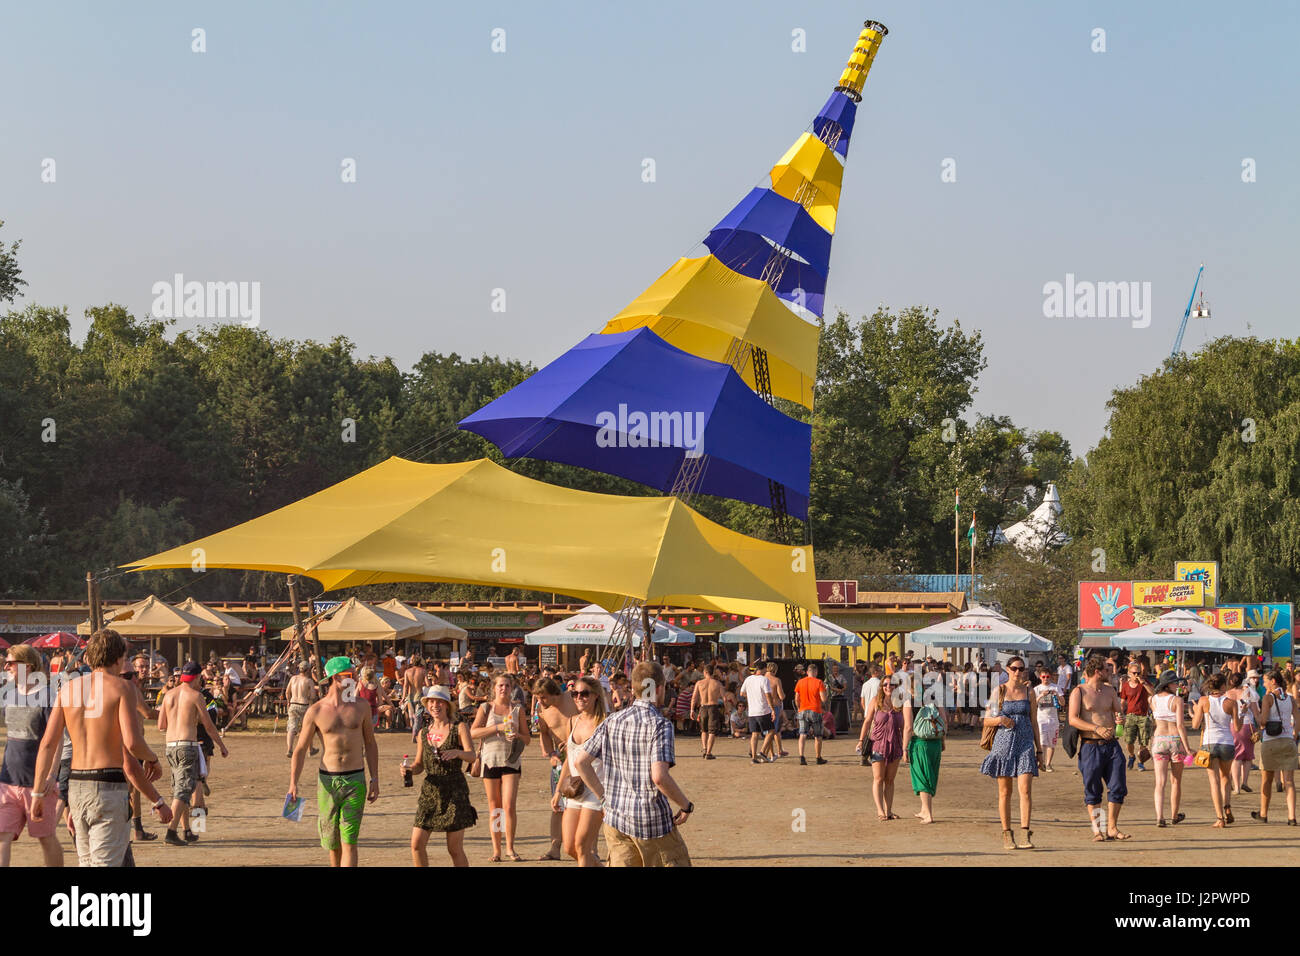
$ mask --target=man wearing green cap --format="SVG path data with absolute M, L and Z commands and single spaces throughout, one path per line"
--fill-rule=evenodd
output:
M 325 672 L 330 681 L 326 694 L 307 709 L 292 757 L 289 797 L 296 800 L 298 780 L 315 733 L 319 731 L 324 746 L 317 787 L 318 809 L 318 828 L 322 847 L 329 851 L 331 866 L 358 866 L 357 844 L 365 803 L 378 798 L 378 752 L 368 702 L 357 699 L 351 659 L 336 656 L 327 662 Z M 368 788 L 362 764 L 363 755 L 370 772 Z

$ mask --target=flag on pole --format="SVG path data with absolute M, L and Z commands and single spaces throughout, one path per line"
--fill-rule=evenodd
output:
M 955 489 L 955 515 L 960 515 L 960 493 L 959 489 Z
M 974 547 L 976 535 L 976 521 L 975 516 L 973 513 L 968 535 L 968 539 L 972 547 Z

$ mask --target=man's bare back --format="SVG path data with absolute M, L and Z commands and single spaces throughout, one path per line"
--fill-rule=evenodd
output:
M 406 691 L 406 697 L 413 707 L 419 705 L 426 676 L 426 669 L 422 666 L 407 667 L 402 676 L 402 683 Z
M 71 681 L 60 690 L 58 700 L 73 747 L 73 770 L 122 768 L 124 764 L 122 722 L 134 720 L 137 701 L 136 692 L 129 682 L 99 670 Z
M 701 680 L 697 682 L 695 692 L 698 696 L 698 702 L 701 707 L 721 704 L 723 689 L 721 682 L 714 678 L 707 676 Z
M 206 700 L 189 683 L 182 683 L 168 691 L 161 704 L 159 718 L 159 729 L 163 731 L 167 742 L 196 741 L 198 725 L 202 724 L 209 736 L 220 749 L 224 757 L 228 751 L 215 725 L 207 713 Z
M 309 705 L 315 698 L 315 683 L 304 674 L 300 673 L 291 678 L 287 686 L 288 702 L 293 704 Z

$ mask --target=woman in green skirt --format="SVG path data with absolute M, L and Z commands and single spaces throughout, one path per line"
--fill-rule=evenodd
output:
M 933 823 L 933 797 L 936 792 L 942 751 L 945 747 L 946 726 L 943 709 L 931 703 L 916 709 L 910 693 L 903 703 L 903 746 L 910 772 L 912 788 L 921 800 L 921 810 L 914 815 L 924 823 Z
M 403 764 L 403 773 L 425 771 L 426 775 L 419 796 L 411 840 L 413 864 L 418 867 L 428 867 L 427 846 L 431 832 L 445 832 L 448 852 L 455 866 L 469 866 L 464 849 L 464 829 L 476 825 L 477 813 L 470 800 L 469 789 L 462 767 L 462 761 L 473 761 L 475 756 L 467 723 L 461 720 L 452 706 L 451 695 L 446 687 L 424 687 L 423 702 L 429 716 L 420 737 L 418 760 L 413 764 Z

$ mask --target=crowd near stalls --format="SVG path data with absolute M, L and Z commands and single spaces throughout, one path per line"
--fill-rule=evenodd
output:
M 320 843 L 333 864 L 354 866 L 365 808 L 378 792 L 378 735 L 409 735 L 409 752 L 396 773 L 413 788 L 412 862 L 427 865 L 431 835 L 438 834 L 453 864 L 467 865 L 464 830 L 492 820 L 492 861 L 518 860 L 516 801 L 522 775 L 542 767 L 552 796 L 549 859 L 571 859 L 579 864 L 685 865 L 690 856 L 680 832 L 694 805 L 664 768 L 690 755 L 709 762 L 720 737 L 745 741 L 750 763 L 763 767 L 786 759 L 814 768 L 851 756 L 864 766 L 878 823 L 892 826 L 905 806 L 924 825 L 943 815 L 938 783 L 947 743 L 964 736 L 987 751 L 979 772 L 990 778 L 1006 850 L 1030 850 L 1044 843 L 1033 822 L 1033 779 L 1076 760 L 1093 841 L 1103 843 L 1131 838 L 1120 824 L 1130 774 L 1152 772 L 1156 786 L 1151 826 L 1233 826 L 1247 799 L 1251 821 L 1295 824 L 1297 673 L 1290 663 L 1266 669 L 1260 656 L 1186 653 L 1173 660 L 1135 647 L 1077 660 L 1066 654 L 970 653 L 966 661 L 944 660 L 942 653 L 875 653 L 870 661 L 741 660 L 725 643 L 709 658 L 688 647 L 659 646 L 629 669 L 588 645 L 563 665 L 517 643 L 506 653 L 409 654 L 401 639 L 334 645 L 317 660 L 310 641 L 293 642 L 273 659 L 250 646 L 245 653 L 172 667 L 165 658 L 106 629 L 92 635 L 6 649 L 5 721 L 41 741 L 39 755 L 11 733 L 4 760 L 4 799 L 39 840 L 51 815 L 75 831 L 83 864 L 124 859 L 133 840 L 157 839 L 141 809 L 157 814 L 168 845 L 200 844 L 214 767 L 239 738 L 222 733 L 250 713 L 285 714 L 290 777 L 286 813 L 301 812 L 307 757 L 321 759 L 316 789 Z M 138 736 L 122 769 L 122 845 L 91 841 L 95 814 L 78 802 L 74 758 L 60 740 L 74 713 L 30 700 L 37 672 L 75 679 L 114 679 L 132 720 L 154 720 L 167 736 L 170 779 L 130 771 L 162 760 Z

